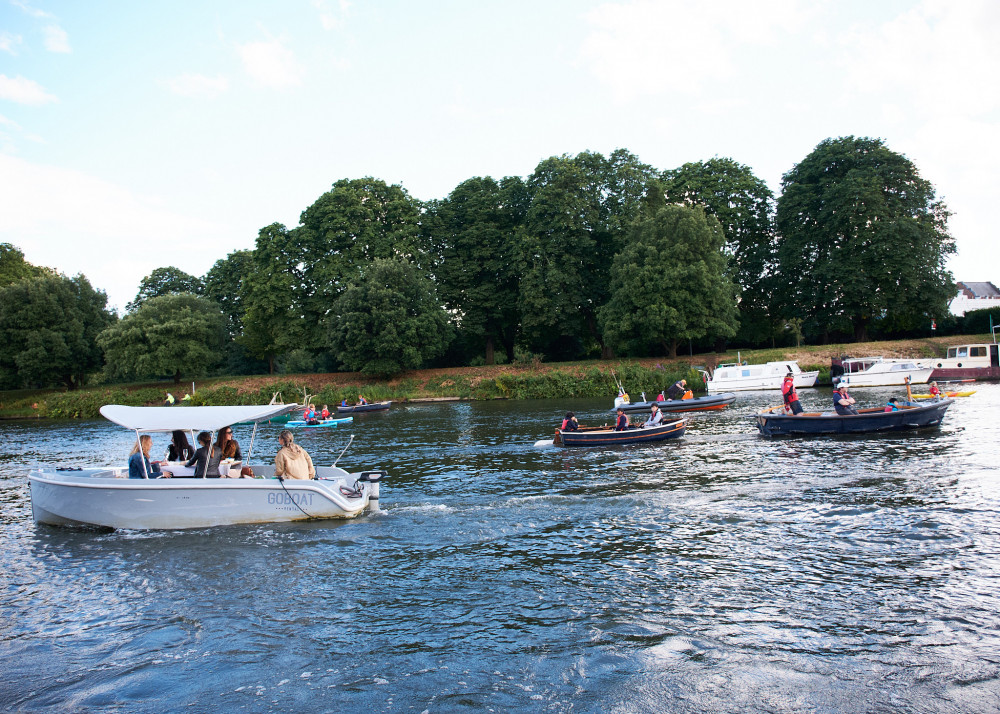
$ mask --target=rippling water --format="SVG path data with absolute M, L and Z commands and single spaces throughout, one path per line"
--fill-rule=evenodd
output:
M 333 461 L 353 432 L 357 439 L 340 463 L 350 469 L 387 467 L 381 513 L 350 521 L 229 527 L 182 532 L 111 532 L 59 529 L 32 523 L 25 470 L 38 464 L 121 463 L 131 446 L 129 433 L 107 422 L 0 423 L 0 563 L 0 709 L 90 711 L 244 710 L 251 711 L 574 711 L 963 712 L 1000 711 L 1000 554 L 999 385 L 979 385 L 976 396 L 956 401 L 940 430 L 916 435 L 769 440 L 757 436 L 749 414 L 776 401 L 773 393 L 744 394 L 724 413 L 693 415 L 685 438 L 665 445 L 580 449 L 539 446 L 569 408 L 590 425 L 610 419 L 610 399 L 473 403 L 393 407 L 389 413 L 358 416 L 351 428 L 301 434 L 299 440 L 320 463 Z M 278 428 L 266 427 L 257 446 L 262 458 L 273 459 Z M 890 390 L 856 390 L 860 402 L 883 403 Z M 804 407 L 826 405 L 828 392 L 803 390 Z M 245 449 L 250 429 L 237 427 Z

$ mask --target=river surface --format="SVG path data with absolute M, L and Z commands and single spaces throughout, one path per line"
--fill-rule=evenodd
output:
M 394 405 L 390 412 L 356 416 L 354 425 L 297 437 L 318 463 L 332 462 L 353 432 L 356 440 L 339 464 L 353 470 L 386 467 L 381 512 L 349 521 L 224 527 L 180 532 L 71 530 L 33 524 L 25 471 L 40 464 L 121 464 L 131 445 L 130 433 L 106 421 L 0 422 L 0 711 L 599 712 L 1000 712 L 1000 384 L 954 403 L 940 429 L 920 434 L 768 440 L 758 435 L 749 415 L 780 400 L 775 392 L 744 393 L 724 412 L 692 415 L 686 437 L 662 445 L 569 449 L 542 444 L 569 408 L 587 425 L 611 420 L 610 399 Z M 258 438 L 258 458 L 273 459 L 278 428 L 268 426 Z M 900 390 L 857 389 L 861 406 L 881 404 Z M 829 391 L 801 390 L 804 407 L 827 408 Z M 235 428 L 245 452 L 250 428 Z

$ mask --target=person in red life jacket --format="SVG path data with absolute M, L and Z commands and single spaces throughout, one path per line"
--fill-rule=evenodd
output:
M 899 409 L 896 398 L 890 398 L 887 404 L 884 409 L 885 412 L 899 411 Z
M 565 431 L 574 431 L 579 429 L 578 421 L 573 412 L 567 412 L 560 428 Z
M 848 386 L 845 381 L 841 381 L 837 387 L 833 394 L 833 405 L 837 414 L 842 415 L 858 415 L 859 413 L 855 406 L 855 401 L 847 392 Z
M 320 413 L 320 418 L 324 420 L 329 419 L 330 415 L 330 412 L 327 405 L 325 403 Z
M 932 398 L 937 399 L 941 397 L 941 392 L 936 382 L 931 382 L 929 388 L 929 392 Z
M 623 409 L 619 408 L 617 411 L 617 420 L 615 428 L 615 431 L 623 431 L 629 429 L 629 421 L 628 417 Z
M 794 384 L 794 375 L 789 371 L 785 376 L 782 384 L 781 391 L 783 396 L 785 412 L 794 415 L 800 414 L 803 410 L 799 402 L 798 396 Z
M 658 402 L 663 402 L 667 401 L 663 390 L 661 390 L 661 392 L 657 395 L 656 400 Z
M 315 405 L 311 404 L 305 410 L 303 415 L 303 419 L 307 425 L 314 425 L 320 423 L 316 417 Z
M 360 405 L 364 405 L 368 404 L 368 401 L 363 397 L 364 396 L 359 394 L 358 399 L 358 404 Z

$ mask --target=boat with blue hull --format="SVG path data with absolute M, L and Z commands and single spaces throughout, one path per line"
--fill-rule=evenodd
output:
M 293 428 L 312 428 L 335 427 L 340 424 L 353 422 L 353 417 L 341 417 L 321 420 L 317 420 L 314 424 L 301 419 L 290 420 L 284 423 L 286 427 Z
M 658 442 L 683 436 L 686 425 L 685 419 L 675 419 L 656 426 L 633 426 L 618 432 L 612 427 L 581 427 L 577 430 L 568 430 L 556 429 L 553 445 L 570 446 L 601 446 Z
M 885 411 L 884 407 L 861 409 L 854 415 L 841 415 L 834 412 L 804 412 L 797 415 L 785 414 L 780 406 L 766 410 L 755 415 L 756 424 L 762 436 L 801 436 L 843 434 L 863 434 L 926 429 L 939 426 L 954 399 L 942 399 L 928 403 L 901 402 L 897 411 Z

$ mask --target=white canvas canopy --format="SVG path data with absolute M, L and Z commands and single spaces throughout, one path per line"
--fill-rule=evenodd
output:
M 200 431 L 216 432 L 223 427 L 242 422 L 259 422 L 300 409 L 297 404 L 280 405 L 218 406 L 189 407 L 185 406 L 161 407 L 137 407 L 118 405 L 105 405 L 99 410 L 104 417 L 128 429 L 145 432 Z

